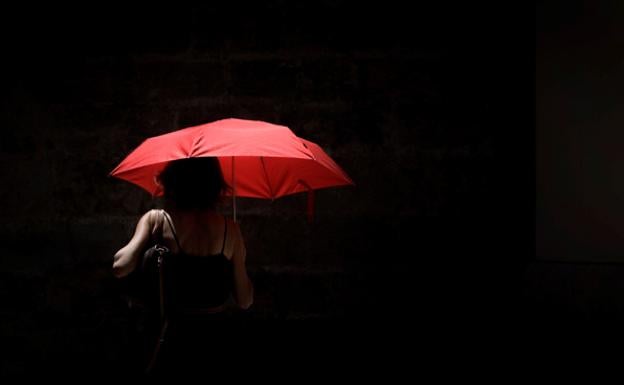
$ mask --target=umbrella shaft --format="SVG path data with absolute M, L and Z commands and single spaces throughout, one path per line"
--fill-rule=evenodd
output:
M 233 155 L 232 157 L 232 180 L 233 210 L 233 219 L 235 223 L 236 221 L 236 198 L 235 179 L 235 159 Z

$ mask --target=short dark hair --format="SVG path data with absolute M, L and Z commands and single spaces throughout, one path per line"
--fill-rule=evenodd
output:
M 215 209 L 221 198 L 225 193 L 231 189 L 229 185 L 225 182 L 218 158 L 214 157 L 192 157 L 170 161 L 157 177 L 162 185 L 164 192 L 164 199 L 166 203 L 171 203 L 178 209 L 182 210 L 205 209 L 209 208 Z

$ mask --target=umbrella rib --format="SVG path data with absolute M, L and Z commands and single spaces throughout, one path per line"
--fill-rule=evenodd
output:
M 274 196 L 272 187 L 268 175 L 265 164 L 263 155 L 262 157 L 261 155 L 260 158 L 262 166 L 267 183 L 271 197 L 271 199 L 274 199 Z

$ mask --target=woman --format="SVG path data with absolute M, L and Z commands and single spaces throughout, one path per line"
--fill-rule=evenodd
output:
M 155 179 L 164 191 L 164 210 L 151 210 L 144 214 L 138 223 L 133 237 L 128 244 L 119 250 L 114 256 L 113 273 L 118 278 L 125 277 L 144 263 L 142 259 L 145 252 L 152 244 L 159 243 L 167 247 L 171 252 L 164 265 L 166 289 L 166 311 L 169 322 L 163 351 L 159 353 L 159 362 L 163 362 L 163 356 L 167 356 L 168 365 L 173 357 L 178 358 L 176 365 L 191 358 L 193 354 L 183 355 L 201 348 L 205 343 L 214 344 L 217 333 L 209 325 L 223 325 L 226 303 L 231 295 L 240 308 L 248 309 L 253 302 L 253 287 L 246 270 L 246 249 L 239 225 L 217 212 L 216 208 L 228 187 L 224 181 L 218 159 L 214 157 L 200 157 L 171 161 Z

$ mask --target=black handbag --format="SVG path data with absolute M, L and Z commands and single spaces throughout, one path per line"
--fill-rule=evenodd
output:
M 151 247 L 144 253 L 141 265 L 142 273 L 149 277 L 158 276 L 157 283 L 159 295 L 159 299 L 158 303 L 160 318 L 160 324 L 158 337 L 149 361 L 145 370 L 145 374 L 150 374 L 158 361 L 159 355 L 165 342 L 165 339 L 168 326 L 168 322 L 165 304 L 165 291 L 164 269 L 166 264 L 167 256 L 171 251 L 165 246 L 158 243 Z M 154 287 L 154 285 L 148 285 L 148 289 Z

